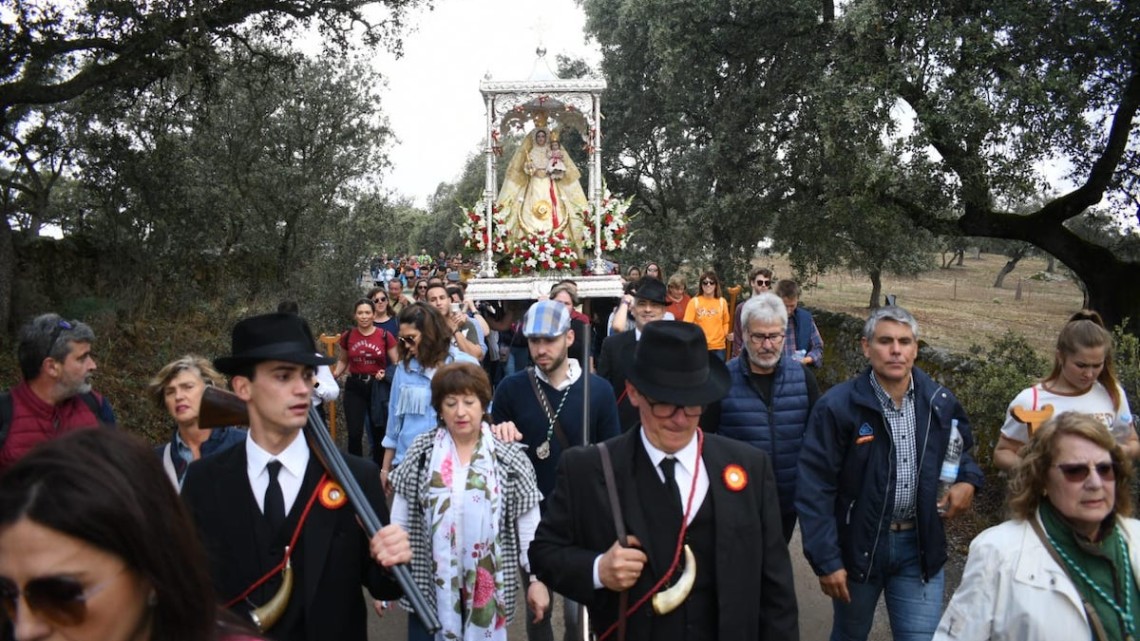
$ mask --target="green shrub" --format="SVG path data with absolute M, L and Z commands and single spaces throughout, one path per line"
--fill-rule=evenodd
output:
M 1004 335 L 993 340 L 988 350 L 976 345 L 971 347 L 970 352 L 980 363 L 967 374 L 960 377 L 960 382 L 955 390 L 970 419 L 975 440 L 974 455 L 982 466 L 989 467 L 992 461 L 992 456 L 1008 406 L 1015 396 L 1045 373 L 1048 365 L 1034 350 L 1025 338 L 1008 330 Z
M 1114 363 L 1119 382 L 1125 391 L 1133 414 L 1137 411 L 1140 400 L 1140 337 L 1126 332 L 1124 328 L 1128 323 L 1128 319 L 1124 319 L 1121 325 L 1116 327 L 1113 332 L 1114 342 Z

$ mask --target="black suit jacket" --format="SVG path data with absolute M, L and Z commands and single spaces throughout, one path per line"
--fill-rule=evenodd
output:
M 369 557 L 369 538 L 357 521 L 350 502 L 336 509 L 325 508 L 318 499 L 313 503 L 298 544 L 303 566 L 298 570 L 288 609 L 303 608 L 303 633 L 269 629 L 270 638 L 340 641 L 366 641 L 366 612 L 361 586 L 367 587 L 376 598 L 395 599 L 402 594 L 393 576 Z M 192 515 L 210 560 L 214 584 L 222 603 L 233 599 L 270 569 L 260 565 L 254 519 L 259 516 L 248 481 L 246 447 L 235 447 L 193 463 L 188 469 L 181 495 Z M 383 523 L 389 518 L 375 463 L 346 455 L 348 466 Z M 300 491 L 287 521 L 294 523 L 293 516 L 303 511 L 324 470 L 312 452 Z M 232 609 L 243 616 L 250 609 L 248 604 L 239 604 Z
M 777 491 L 769 459 L 763 451 L 714 435 L 706 435 L 702 458 L 711 484 L 706 499 L 714 501 L 716 551 L 716 600 L 718 604 L 718 630 L 709 633 L 720 641 L 795 640 L 799 638 L 797 609 L 790 556 L 783 537 Z M 617 540 L 597 446 L 568 449 L 560 460 L 556 486 L 529 551 L 531 564 L 538 577 L 555 591 L 590 607 L 594 628 L 599 634 L 618 618 L 618 592 L 593 589 L 593 561 Z M 643 501 L 639 498 L 632 472 L 636 456 L 644 456 L 638 428 L 605 442 L 610 449 L 623 517 L 628 532 L 639 539 L 650 560 L 630 593 L 629 604 L 637 603 L 668 567 L 672 558 L 656 558 L 653 550 L 659 547 L 654 540 L 655 533 L 647 528 Z M 634 640 L 649 639 L 652 609 L 648 603 L 627 620 L 627 637 Z M 747 473 L 747 484 L 741 491 L 730 491 L 723 478 L 726 466 L 737 464 Z
M 601 353 L 597 366 L 598 374 L 609 381 L 613 387 L 615 396 L 619 399 L 618 406 L 619 418 L 623 432 L 627 431 L 639 424 L 640 419 L 638 410 L 631 404 L 626 391 L 627 368 L 628 364 L 622 357 L 623 350 L 636 342 L 636 329 L 631 329 L 608 337 L 603 341 Z

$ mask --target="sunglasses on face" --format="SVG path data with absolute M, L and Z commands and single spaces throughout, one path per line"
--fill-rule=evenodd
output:
M 416 343 L 418 337 L 408 336 L 397 336 L 398 340 L 407 348 L 413 347 Z
M 1067 482 L 1080 483 L 1085 481 L 1088 477 L 1090 473 L 1094 469 L 1102 481 L 1114 481 L 1117 471 L 1117 464 L 1112 462 L 1102 462 L 1094 464 L 1092 463 L 1086 464 L 1081 463 L 1059 464 L 1056 466 L 1062 473 Z
M 0 578 L 0 604 L 10 621 L 15 621 L 18 600 L 22 595 L 28 607 L 42 617 L 58 625 L 71 626 L 81 623 L 86 615 L 86 602 L 107 587 L 117 577 L 117 573 L 86 590 L 77 579 L 62 576 L 37 578 L 30 581 L 21 590 L 10 579 Z
M 761 286 L 769 286 L 771 282 L 770 280 L 757 279 L 755 282 L 756 285 Z
M 373 299 L 373 303 L 378 303 L 387 302 L 387 298 L 379 297 Z
M 703 285 L 714 285 L 715 283 L 714 281 L 708 280 L 704 280 L 700 282 Z
M 425 290 L 427 289 L 427 285 L 417 285 L 416 288 L 418 290 Z

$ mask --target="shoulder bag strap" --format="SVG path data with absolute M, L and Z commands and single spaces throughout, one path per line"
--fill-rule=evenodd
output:
M 1050 542 L 1037 519 L 1036 515 L 1032 515 L 1029 519 L 1031 526 L 1052 558 L 1075 586 L 1076 582 L 1066 565 Z M 1086 599 L 1082 599 L 1082 604 L 1088 618 L 1089 625 L 1097 641 L 1108 641 L 1108 636 L 1102 623 L 1094 608 Z
M 612 516 L 619 544 L 623 547 L 628 547 L 628 538 L 621 510 L 619 497 L 614 475 L 611 457 L 607 445 L 603 442 L 597 445 L 601 458 L 606 489 L 611 507 Z M 624 641 L 626 634 L 626 624 L 629 593 L 627 589 L 619 594 L 617 640 Z
M 548 398 L 541 388 L 535 372 L 535 368 L 532 366 L 527 368 L 528 377 L 531 383 L 532 389 L 545 413 L 548 419 L 552 424 L 555 436 L 563 449 L 568 449 L 570 444 L 562 428 L 559 418 L 554 413 L 550 406 Z M 569 387 L 564 393 L 569 394 Z

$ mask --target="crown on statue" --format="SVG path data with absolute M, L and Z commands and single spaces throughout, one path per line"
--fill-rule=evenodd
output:
M 535 122 L 536 128 L 541 129 L 546 129 L 548 122 L 548 114 L 544 111 L 540 111 L 535 117 Z
M 550 132 L 549 137 L 551 142 L 560 142 L 560 132 L 557 130 Z

